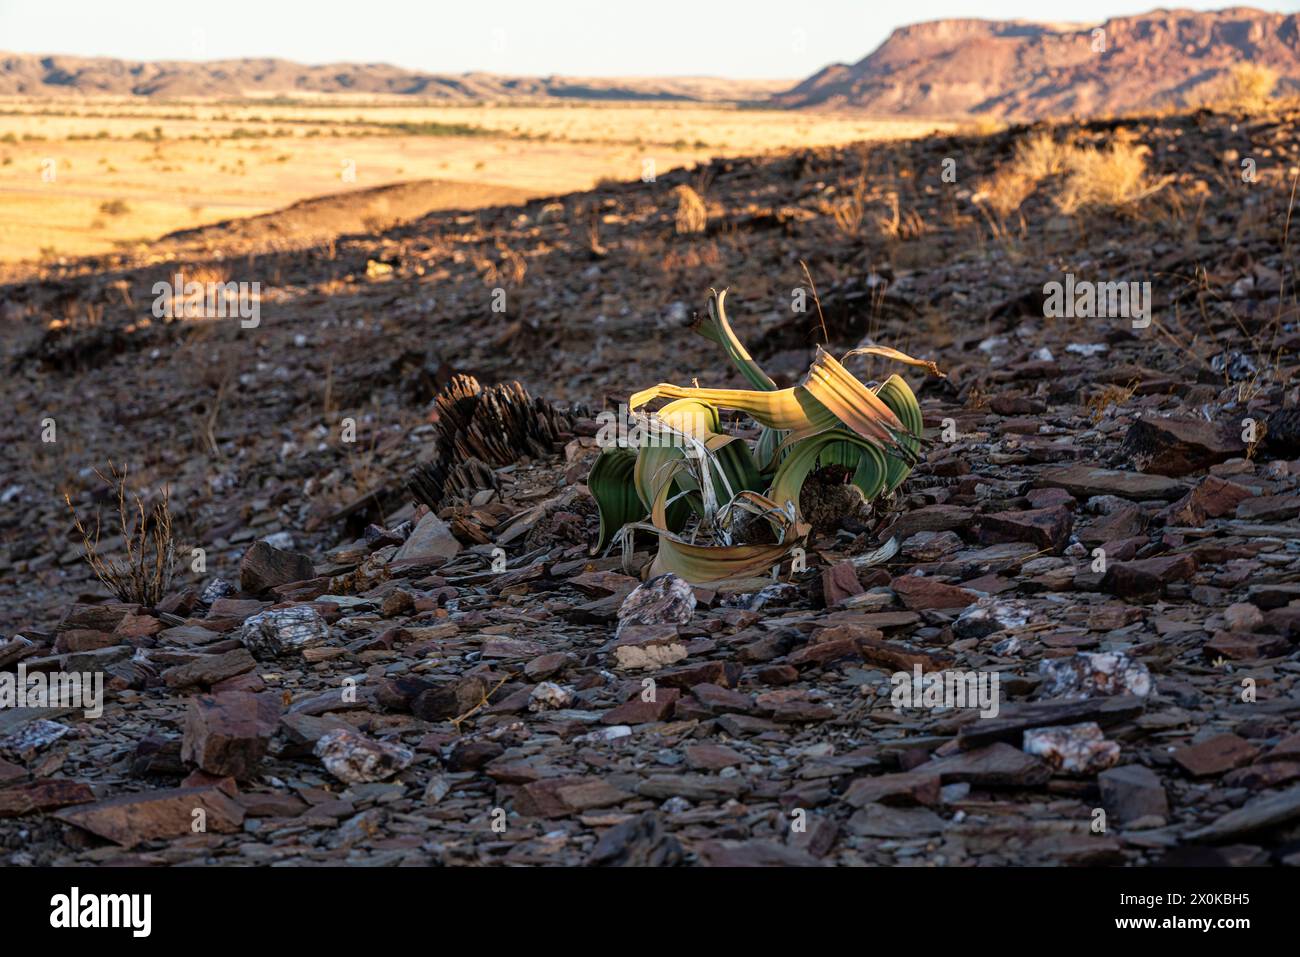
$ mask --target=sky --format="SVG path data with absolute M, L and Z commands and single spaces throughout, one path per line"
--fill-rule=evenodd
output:
M 920 21 L 957 17 L 1051 21 L 1093 21 L 1150 10 L 1156 0 L 912 0 L 902 3 L 885 0 L 469 0 L 391 0 L 367 4 L 351 0 L 205 0 L 0 0 L 0 51 L 104 56 L 135 60 L 276 57 L 306 63 L 383 62 L 426 72 L 456 73 L 474 70 L 517 75 L 626 76 L 710 75 L 743 78 L 801 78 L 833 62 L 855 63 L 881 43 L 895 27 Z M 1300 11 L 1300 0 L 1261 0 L 1250 6 L 1287 13 Z M 1167 6 L 1214 10 L 1235 5 L 1229 0 L 1182 0 Z

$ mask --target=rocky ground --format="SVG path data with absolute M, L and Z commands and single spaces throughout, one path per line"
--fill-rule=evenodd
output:
M 718 161 L 705 169 L 512 207 L 432 216 L 406 227 L 318 246 L 230 250 L 219 264 L 164 246 L 152 260 L 82 261 L 40 274 L 12 271 L 3 290 L 0 450 L 0 669 L 107 674 L 105 711 L 0 709 L 0 862 L 192 864 L 1292 864 L 1300 862 L 1300 449 L 1295 446 L 1297 307 L 1289 220 L 1300 153 L 1294 117 L 1199 115 L 1082 125 L 1070 133 L 1098 145 L 1129 134 L 1150 147 L 1150 170 L 1169 181 L 1137 209 L 1061 216 L 1043 190 L 1010 217 L 992 214 L 979 196 L 1025 131 Z M 682 329 L 712 286 L 727 286 L 734 326 L 774 379 L 795 383 L 819 341 L 839 354 L 868 338 L 938 362 L 949 378 L 914 381 L 933 444 L 898 496 L 815 541 L 804 572 L 695 590 L 662 578 L 632 594 L 650 554 L 591 556 L 597 518 L 583 481 L 596 450 L 594 413 L 655 382 L 739 386 L 716 347 Z M 429 513 L 404 487 L 410 469 L 431 459 L 443 420 L 433 397 L 457 373 L 523 385 L 562 408 L 553 445 L 491 469 L 465 498 Z M 167 485 L 181 564 L 165 598 L 152 606 L 115 600 L 90 575 L 62 491 L 84 518 L 112 504 L 94 470 L 113 460 L 147 499 Z M 262 284 L 261 322 L 154 320 L 151 288 L 178 268 Z M 1154 320 L 1044 318 L 1043 285 L 1066 275 L 1153 283 Z M 892 674 L 914 668 L 999 675 L 1000 711 L 894 706 Z M 697 188 L 709 209 L 704 232 L 678 232 L 676 186 Z M 803 260 L 825 315 L 791 310 Z M 884 563 L 866 559 L 891 539 L 898 548 Z M 101 548 L 121 549 L 108 522 Z

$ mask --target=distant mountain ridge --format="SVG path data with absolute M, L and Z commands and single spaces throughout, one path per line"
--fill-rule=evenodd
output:
M 1193 105 L 1209 96 L 1236 64 L 1251 61 L 1277 70 L 1280 91 L 1300 91 L 1300 13 L 1284 14 L 1240 7 L 1208 12 L 1171 9 L 1089 23 L 1049 23 L 968 19 L 937 20 L 898 28 L 879 47 L 857 63 L 830 65 L 790 88 L 788 82 L 698 77 L 587 78 L 562 76 L 524 77 L 478 72 L 459 74 L 426 73 L 380 63 L 307 65 L 279 59 L 243 59 L 212 61 L 134 61 L 76 56 L 0 53 L 0 96 L 54 97 L 103 95 L 166 98 L 306 97 L 341 94 L 418 98 L 450 103 L 574 100 L 718 102 L 749 102 L 784 108 L 861 111 L 871 115 L 939 117 L 978 116 L 1012 119 L 1101 114 Z
M 720 101 L 760 100 L 788 86 L 789 80 L 735 80 L 707 77 L 623 78 L 606 79 L 556 76 L 513 77 L 487 73 L 443 74 L 423 73 L 386 64 L 345 64 L 305 65 L 281 59 L 244 59 L 209 61 L 128 61 L 119 59 L 54 55 L 0 53 L 0 95 L 39 97 L 111 95 L 168 98 L 366 94 L 374 96 L 410 96 L 453 102 L 559 99 Z
M 972 115 L 1025 119 L 1073 114 L 1084 115 L 1190 105 L 1212 91 L 1234 65 L 1247 61 L 1277 69 L 1280 89 L 1300 89 L 1300 14 L 1280 14 L 1239 7 L 1217 11 L 1163 10 L 1087 24 L 1055 24 L 967 19 L 934 21 L 899 28 L 871 54 L 855 64 L 833 64 L 772 99 L 773 104 L 793 108 L 852 109 L 877 114 L 935 116 Z M 1096 30 L 1101 29 L 1105 48 L 1098 52 Z

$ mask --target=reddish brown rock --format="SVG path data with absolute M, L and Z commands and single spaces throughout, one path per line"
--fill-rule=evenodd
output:
M 551 652 L 537 657 L 528 662 L 524 669 L 526 676 L 534 680 L 543 680 L 558 674 L 573 663 L 573 658 L 568 654 L 561 652 Z
M 601 598 L 616 595 L 626 595 L 638 586 L 639 582 L 630 576 L 611 571 L 591 571 L 577 575 L 569 579 L 569 583 L 590 598 Z
M 1280 609 L 1293 602 L 1300 607 L 1300 582 L 1270 582 L 1251 585 L 1248 591 L 1248 598 L 1251 603 L 1264 610 Z
M 1213 476 L 1206 476 L 1186 495 L 1159 513 L 1158 519 L 1168 525 L 1185 526 L 1200 526 L 1208 519 L 1229 515 L 1236 511 L 1241 503 L 1251 498 L 1252 492 L 1241 485 Z
M 694 770 L 715 771 L 744 763 L 745 759 L 743 755 L 731 748 L 725 746 L 705 743 L 690 746 L 685 749 L 686 764 Z
M 1173 754 L 1174 761 L 1193 777 L 1202 777 L 1216 775 L 1250 763 L 1259 754 L 1259 749 L 1237 735 L 1228 733 L 1217 735 L 1199 743 L 1178 749 Z
M 1243 499 L 1236 509 L 1236 518 L 1244 520 L 1267 521 L 1284 521 L 1300 516 L 1300 496 L 1292 495 L 1270 495 Z
M 238 831 L 244 818 L 243 808 L 220 788 L 209 786 L 126 794 L 95 803 L 59 810 L 53 817 L 126 847 L 131 847 L 146 841 L 204 832 L 233 833 Z
M 1189 580 L 1197 568 L 1197 560 L 1192 554 L 1180 554 L 1135 561 L 1110 563 L 1102 583 L 1103 590 L 1121 597 L 1134 600 L 1153 600 L 1163 596 L 1166 586 L 1172 582 Z
M 821 578 L 823 598 L 826 606 L 831 607 L 849 597 L 862 593 L 864 590 L 858 578 L 855 566 L 850 560 L 842 561 L 823 569 Z
M 128 616 L 138 614 L 142 611 L 141 606 L 134 604 L 111 602 L 98 604 L 73 604 L 57 628 L 58 632 L 81 629 L 111 632 Z
M 1078 530 L 1077 535 L 1080 541 L 1087 545 L 1101 545 L 1118 540 L 1132 539 L 1146 527 L 1146 520 L 1143 511 L 1136 506 L 1125 506 L 1103 516 Z M 1112 559 L 1118 557 L 1112 555 L 1109 548 L 1106 554 Z
M 44 812 L 64 807 L 92 802 L 95 798 L 91 788 L 85 783 L 63 779 L 49 779 L 7 788 L 0 789 L 0 818 L 15 817 L 34 812 Z
M 945 783 L 965 782 L 980 786 L 997 787 L 1018 787 L 1040 785 L 1051 777 L 1051 768 L 1044 762 L 1018 748 L 1002 742 L 998 742 L 983 747 L 951 755 L 922 765 L 911 773 L 918 774 L 935 774 Z
M 844 637 L 835 639 L 813 642 L 795 650 L 788 655 L 786 660 L 789 665 L 797 668 L 807 665 L 825 666 L 829 662 L 846 658 L 861 659 L 859 639 L 855 637 Z
M 1026 496 L 1032 509 L 1042 509 L 1063 506 L 1072 510 L 1076 507 L 1076 498 L 1063 488 L 1051 487 L 1030 489 Z
M 1214 659 L 1222 658 L 1227 660 L 1248 661 L 1283 656 L 1291 650 L 1291 642 L 1282 636 L 1252 633 L 1239 633 L 1223 631 L 1215 633 L 1212 639 L 1203 646 L 1203 650 L 1207 657 Z
M 971 523 L 974 513 L 970 508 L 950 505 L 934 505 L 918 509 L 906 511 L 895 521 L 886 534 L 902 541 L 921 531 L 937 532 L 964 528 Z
M 304 555 L 279 549 L 263 541 L 257 541 L 243 555 L 240 566 L 240 584 L 243 591 L 252 594 L 259 594 L 282 585 L 312 579 L 315 573 L 311 560 Z
M 692 687 L 691 692 L 695 699 L 712 713 L 748 713 L 753 710 L 754 704 L 750 695 L 734 690 L 703 682 Z
M 734 662 L 708 661 L 657 673 L 655 677 L 656 683 L 661 686 L 685 689 L 701 684 L 712 684 L 725 688 L 735 688 L 741 678 L 742 668 Z
M 1102 771 L 1098 776 L 1097 781 L 1105 809 L 1118 823 L 1125 824 L 1145 818 L 1166 818 L 1169 811 L 1168 801 L 1165 789 L 1158 775 L 1147 767 L 1131 764 Z
M 135 638 L 152 636 L 162 630 L 164 626 L 162 621 L 150 615 L 140 615 L 128 614 L 119 623 L 114 630 L 114 634 L 122 638 Z
M 754 676 L 758 682 L 766 685 L 781 686 L 791 684 L 798 680 L 799 676 L 798 669 L 790 665 L 772 665 L 757 669 Z
M 252 599 L 243 599 L 221 598 L 213 602 L 206 617 L 208 619 L 229 619 L 239 623 L 248 618 L 259 613 L 266 607 L 266 603 Z
M 888 805 L 920 805 L 931 806 L 939 804 L 940 780 L 938 776 L 913 772 L 905 772 L 858 778 L 851 783 L 843 797 L 844 801 L 854 807 L 861 807 L 877 802 Z
M 1198 418 L 1184 417 L 1157 418 L 1148 416 L 1137 420 L 1130 426 L 1122 450 L 1129 458 L 1135 468 L 1142 472 L 1175 477 L 1190 474 L 1231 458 L 1245 455 L 1245 446 L 1241 440 L 1237 426 L 1210 422 Z
M 562 778 L 547 778 L 524 785 L 515 799 L 515 810 L 529 818 L 562 818 L 578 810 L 578 805 L 588 805 L 594 794 L 592 787 L 602 782 L 597 778 L 583 778 L 575 775 Z M 613 792 L 602 788 L 601 793 L 608 804 L 618 804 L 629 799 L 630 794 L 615 788 Z
M 979 596 L 969 590 L 953 585 L 938 582 L 928 576 L 906 575 L 891 580 L 891 587 L 908 609 L 915 611 L 935 609 L 951 609 L 964 608 L 976 602 Z
M 0 758 L 0 787 L 4 787 L 16 782 L 23 780 L 29 775 L 25 768 Z
M 54 647 L 55 652 L 61 654 L 92 651 L 125 643 L 125 636 L 89 629 L 70 629 L 60 633 L 56 639 Z
M 1063 506 L 1055 506 L 1049 508 L 999 512 L 980 516 L 980 543 L 985 544 L 995 544 L 1009 542 L 1028 542 L 1053 552 L 1060 552 L 1068 543 L 1073 524 L 1072 512 Z
M 756 708 L 771 715 L 772 719 L 779 722 L 801 723 L 822 721 L 834 717 L 835 713 L 834 709 L 822 701 L 814 699 L 808 692 L 798 689 L 779 689 L 760 693 L 754 700 Z
M 267 751 L 270 737 L 279 722 L 281 706 L 278 695 L 270 694 L 257 695 L 245 692 L 230 692 L 220 695 L 200 695 L 192 698 L 186 718 L 182 748 L 182 759 L 193 763 L 209 774 L 246 780 L 253 777 Z
M 1040 487 L 1055 487 L 1064 488 L 1078 498 L 1089 498 L 1094 496 L 1113 495 L 1134 500 L 1158 499 L 1173 500 L 1182 496 L 1186 490 L 1182 482 L 1159 475 L 1151 475 L 1080 464 L 1046 470 L 1039 474 L 1034 483 Z
M 1289 762 L 1300 762 L 1300 733 L 1293 733 L 1282 740 L 1259 758 L 1260 762 L 1284 761 Z
M 240 647 L 221 654 L 213 655 L 202 655 L 184 664 L 177 665 L 164 671 L 162 676 L 169 688 L 179 689 L 200 685 L 211 685 L 251 671 L 256 667 L 256 661 L 246 648 Z
M 1300 606 L 1289 606 L 1271 609 L 1264 614 L 1265 623 L 1267 627 L 1292 640 L 1300 639 Z
M 1253 632 L 1258 630 L 1264 625 L 1265 621 L 1263 614 L 1258 607 L 1249 603 L 1240 602 L 1229 605 L 1223 612 L 1224 620 L 1228 630 L 1236 632 Z
M 490 687 L 482 677 L 468 676 L 421 692 L 413 698 L 410 705 L 412 713 L 423 720 L 434 721 L 457 718 L 479 705 L 487 694 Z
M 674 706 L 681 694 L 680 689 L 655 687 L 652 699 L 646 702 L 639 693 L 617 707 L 605 712 L 600 719 L 604 725 L 616 725 L 621 724 L 632 725 L 664 721 L 671 715 Z

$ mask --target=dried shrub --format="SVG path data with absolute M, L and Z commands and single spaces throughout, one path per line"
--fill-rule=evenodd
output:
M 1005 217 L 1017 211 L 1038 188 L 1043 181 L 1067 172 L 1071 158 L 1076 151 L 1070 144 L 1058 143 L 1050 132 L 1043 131 L 1017 142 L 1012 161 L 1001 168 L 988 180 L 983 183 L 976 195 L 977 201 L 984 203 L 1000 216 Z
M 1265 65 L 1249 63 L 1239 63 L 1232 68 L 1223 80 L 1218 105 L 1225 108 L 1252 112 L 1260 110 L 1267 106 L 1270 97 L 1278 81 L 1277 71 Z
M 494 468 L 512 464 L 526 457 L 539 458 L 548 454 L 572 433 L 572 419 L 566 411 L 558 409 L 545 399 L 535 398 L 518 382 L 501 383 L 484 389 L 473 376 L 458 375 L 436 396 L 437 434 L 433 460 L 417 466 L 407 477 L 407 489 L 416 500 L 436 509 L 444 504 L 470 498 L 478 490 L 498 487 Z
M 1018 142 L 1012 161 L 983 183 L 975 198 L 1003 216 L 1013 213 L 1046 182 L 1056 182 L 1055 203 L 1062 213 L 1071 214 L 1087 208 L 1113 208 L 1130 206 L 1158 191 L 1167 183 L 1168 179 L 1153 179 L 1147 174 L 1146 165 L 1149 148 L 1133 141 L 1121 130 L 1113 144 L 1101 149 L 1058 142 L 1049 132 L 1042 132 Z
M 886 239 L 907 241 L 918 238 L 929 232 L 930 228 L 916 209 L 901 210 L 900 201 L 897 193 L 891 192 L 884 197 L 889 213 L 876 217 L 876 226 L 881 236 Z
M 1165 178 L 1156 180 L 1147 175 L 1146 162 L 1149 150 L 1146 146 L 1121 138 L 1105 149 L 1085 148 L 1073 150 L 1067 160 L 1068 172 L 1055 201 L 1062 212 L 1071 214 L 1086 208 L 1114 208 L 1131 206 L 1155 193 L 1169 181 Z
M 684 184 L 676 187 L 672 192 L 677 196 L 678 204 L 676 215 L 676 233 L 681 234 L 696 234 L 704 232 L 707 226 L 708 215 L 706 205 L 698 193 L 690 186 Z
M 1077 150 L 1069 144 L 1058 143 L 1050 133 L 1043 131 L 1033 136 L 1019 141 L 1016 146 L 1013 163 L 1013 169 L 1020 174 L 1036 181 L 1069 171 L 1071 161 Z
M 835 204 L 831 209 L 831 214 L 838 229 L 848 238 L 857 238 L 861 233 L 866 217 L 866 206 L 871 193 L 863 176 L 855 186 L 852 193 Z
M 101 527 L 100 517 L 96 513 L 93 537 L 79 517 L 66 492 L 64 497 L 83 545 L 86 560 L 99 581 L 121 601 L 153 607 L 170 591 L 175 565 L 175 544 L 173 539 L 168 490 L 164 487 L 152 508 L 148 508 L 138 495 L 128 497 L 126 489 L 127 469 L 118 470 L 110 461 L 108 476 L 97 470 L 95 474 L 111 489 L 116 499 L 119 530 L 126 552 L 126 560 L 105 558 L 99 551 Z

